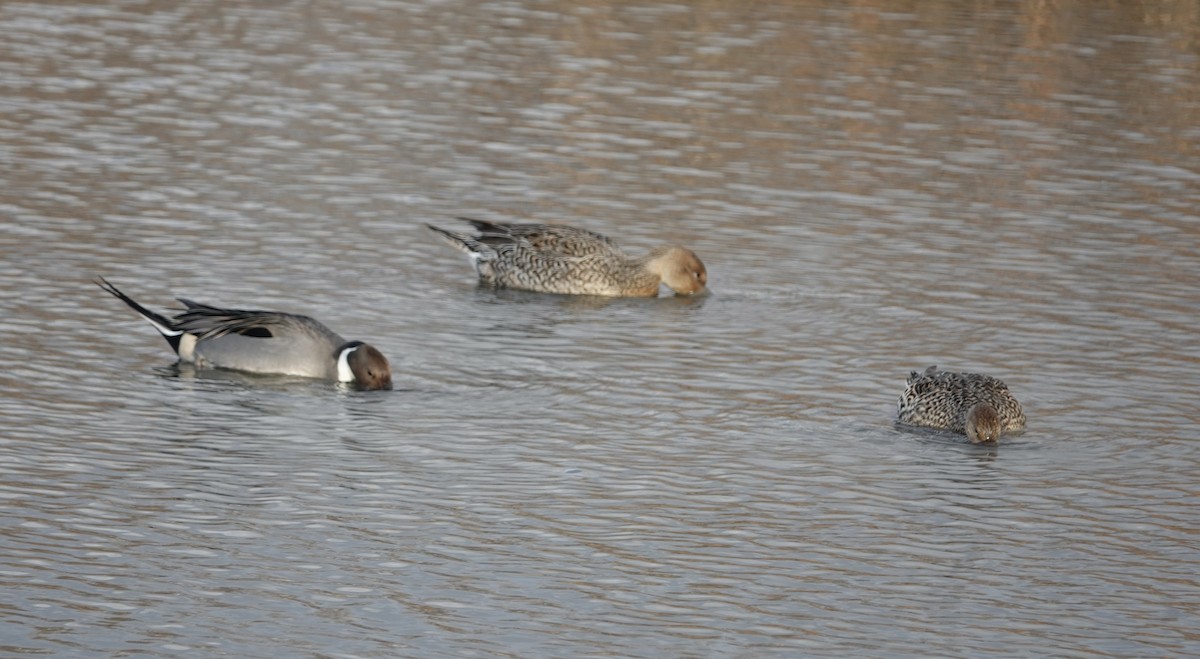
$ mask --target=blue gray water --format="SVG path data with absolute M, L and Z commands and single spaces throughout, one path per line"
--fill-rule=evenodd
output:
M 0 288 L 0 654 L 67 656 L 403 656 L 1200 655 L 1200 462 L 1196 426 L 1200 386 L 1200 7 L 1194 2 L 839 3 L 700 3 L 440 2 L 242 3 L 135 1 L 0 4 Z M 478 290 L 468 263 L 422 227 L 457 215 L 567 222 L 615 236 L 634 253 L 668 241 L 693 247 L 709 266 L 712 294 L 694 299 L 600 300 Z M 325 383 L 181 370 L 150 326 L 90 282 L 100 274 L 158 310 L 180 295 L 223 305 L 308 312 L 348 337 L 371 341 L 393 360 L 396 391 L 358 394 Z M 907 372 L 932 364 L 1001 376 L 1026 407 L 1029 430 L 990 449 L 892 424 Z

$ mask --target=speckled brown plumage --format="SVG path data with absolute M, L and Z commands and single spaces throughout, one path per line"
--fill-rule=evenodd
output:
M 659 248 L 642 257 L 630 257 L 620 250 L 614 241 L 598 233 L 564 225 L 496 223 L 460 218 L 472 224 L 478 233 L 473 237 L 428 226 L 470 256 L 483 283 L 493 286 L 549 293 L 613 296 L 656 296 L 661 283 L 680 294 L 693 294 L 704 289 L 707 277 L 704 265 L 694 253 L 684 248 L 671 246 Z
M 941 371 L 935 366 L 931 366 L 921 373 L 911 372 L 906 388 L 898 403 L 898 418 L 901 423 L 936 428 L 966 434 L 972 442 L 995 442 L 1001 433 L 1025 428 L 1026 418 L 1021 406 L 1001 380 L 982 374 Z
M 528 242 L 531 247 L 542 252 L 555 253 L 567 256 L 588 256 L 600 254 L 623 255 L 615 241 L 601 234 L 584 229 L 565 225 L 496 223 L 461 217 L 457 219 L 470 223 L 479 234 L 476 239 L 483 243 L 498 244 L 520 240 Z

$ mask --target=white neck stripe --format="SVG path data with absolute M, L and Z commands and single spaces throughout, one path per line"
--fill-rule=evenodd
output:
M 338 379 L 339 382 L 353 382 L 356 378 L 349 364 L 349 358 L 350 354 L 356 351 L 360 346 L 356 346 L 343 349 L 340 354 L 337 361 Z

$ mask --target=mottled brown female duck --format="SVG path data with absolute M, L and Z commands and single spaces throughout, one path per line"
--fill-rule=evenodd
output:
M 471 224 L 479 235 L 469 236 L 427 225 L 470 257 L 482 283 L 499 288 L 509 288 L 549 293 L 629 297 L 652 297 L 658 294 L 660 284 L 665 284 L 677 294 L 690 295 L 704 290 L 707 280 L 706 268 L 693 251 L 677 246 L 660 247 L 641 257 L 629 257 L 608 237 L 586 230 L 563 225 L 494 223 L 466 218 L 459 218 Z
M 982 374 L 939 371 L 936 366 L 930 366 L 923 373 L 911 372 L 904 393 L 899 399 L 898 419 L 903 423 L 940 429 L 966 434 L 972 443 L 995 443 L 1002 433 L 1025 428 L 1026 418 L 1019 403 L 1001 380 Z

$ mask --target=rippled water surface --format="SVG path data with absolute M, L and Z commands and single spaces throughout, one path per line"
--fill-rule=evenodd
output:
M 482 2 L 130 2 L 0 4 L 0 464 L 0 654 L 160 656 L 787 656 L 1020 654 L 1194 656 L 1200 653 L 1200 461 L 1196 425 L 1200 386 L 1200 6 L 1197 2 L 665 3 Z M 704 297 L 606 301 L 477 289 L 468 261 L 423 228 L 461 216 L 567 222 L 615 236 L 633 253 L 667 242 L 692 246 L 708 264 L 712 293 Z M 305 312 L 391 357 L 397 390 L 358 394 L 325 383 L 178 369 L 154 330 L 90 282 L 101 274 L 157 310 L 179 295 L 224 305 Z M 989 450 L 954 436 L 895 427 L 894 406 L 908 372 L 932 364 L 1002 376 L 1026 407 L 1029 429 Z

